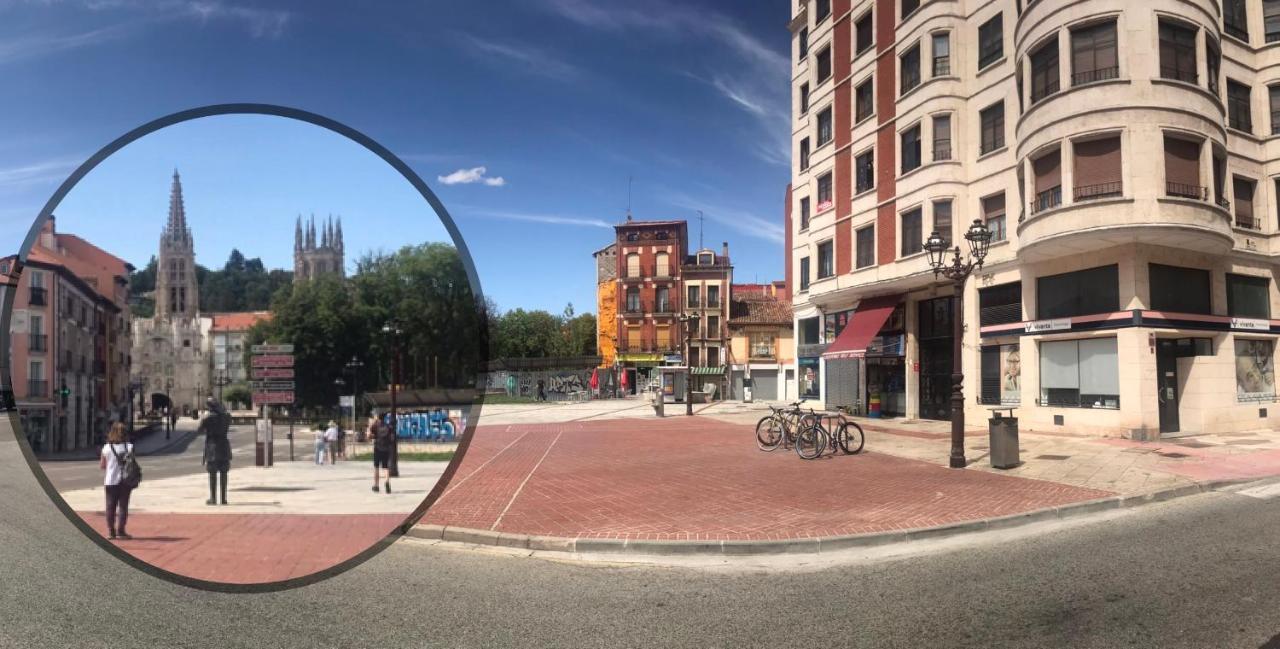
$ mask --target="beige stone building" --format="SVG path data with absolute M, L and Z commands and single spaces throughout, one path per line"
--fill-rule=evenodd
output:
M 1276 204 L 1280 187 L 1280 21 L 1280 0 L 1031 1 L 807 0 L 792 3 L 793 169 L 788 214 L 799 389 L 828 406 L 851 404 L 909 418 L 948 418 L 952 355 L 953 283 L 936 280 L 920 244 L 934 230 L 960 244 L 970 223 L 980 219 L 995 235 L 985 264 L 964 286 L 962 353 L 968 421 L 984 421 L 991 405 L 1013 405 L 1023 428 L 1146 438 L 1262 428 L 1279 424 L 1274 369 L 1280 300 L 1274 275 L 1280 254 Z

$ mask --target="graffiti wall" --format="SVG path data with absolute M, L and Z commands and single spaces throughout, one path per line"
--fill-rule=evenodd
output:
M 539 381 L 542 381 L 547 400 L 552 401 L 567 399 L 574 392 L 590 392 L 591 369 L 579 370 L 522 370 L 518 371 L 502 370 L 490 372 L 487 377 L 486 391 L 490 393 L 500 392 L 513 396 L 536 398 Z M 600 387 L 605 390 L 610 389 L 613 383 L 609 371 L 601 369 L 600 374 Z

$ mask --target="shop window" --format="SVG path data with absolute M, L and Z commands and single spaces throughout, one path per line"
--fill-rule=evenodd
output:
M 1235 342 L 1237 397 L 1238 402 L 1275 401 L 1274 360 L 1274 340 L 1244 339 L 1237 338 Z
M 798 358 L 799 382 L 799 391 L 802 398 L 811 399 L 818 399 L 820 395 L 819 370 L 819 359 L 815 358 Z
M 980 402 L 985 405 L 1020 405 L 1020 353 L 1018 344 L 983 347 L 981 351 L 981 387 Z
M 1105 338 L 1059 341 L 1044 341 L 1039 344 L 1041 406 L 1099 408 L 1119 408 L 1118 360 L 1116 338 Z
M 1149 264 L 1150 309 L 1178 313 L 1211 314 L 1210 285 L 1210 274 L 1208 270 L 1153 264 Z
M 816 317 L 799 319 L 799 345 L 813 345 L 821 343 L 820 328 L 820 318 Z
M 839 312 L 824 314 L 824 328 L 825 340 L 832 342 L 840 335 L 852 317 L 855 311 L 853 308 Z
M 1226 277 L 1228 315 L 1231 317 L 1265 319 L 1270 319 L 1270 300 L 1269 279 L 1265 277 L 1232 274 L 1228 273 Z
M 1062 274 L 1037 278 L 1037 319 L 1061 318 L 1112 312 L 1119 310 L 1119 300 L 1118 265 L 1111 265 Z
M 1022 291 L 1021 282 L 1014 282 L 1005 284 L 979 289 L 979 320 L 980 326 L 987 326 L 1016 323 L 1022 321 Z

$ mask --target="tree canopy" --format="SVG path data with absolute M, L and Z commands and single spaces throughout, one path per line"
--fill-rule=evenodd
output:
M 593 314 L 576 315 L 570 303 L 560 315 L 554 315 L 544 310 L 527 311 L 519 308 L 491 316 L 491 355 L 495 358 L 533 358 L 591 356 L 596 354 L 596 320 Z

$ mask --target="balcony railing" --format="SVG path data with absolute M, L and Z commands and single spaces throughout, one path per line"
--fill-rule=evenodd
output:
M 933 145 L 933 161 L 943 161 L 950 160 L 952 156 L 951 139 L 936 139 Z
M 934 77 L 951 75 L 950 56 L 939 56 L 933 58 L 933 75 Z
M 722 302 L 717 298 L 709 298 L 706 302 L 706 308 L 712 309 L 716 308 L 720 308 Z
M 675 307 L 673 302 L 658 300 L 653 311 L 656 314 L 671 314 L 675 312 Z
M 1118 78 L 1119 67 L 1117 66 L 1094 69 L 1077 72 L 1072 75 L 1072 85 L 1076 86 Z
M 629 302 L 624 305 L 623 310 L 624 314 L 639 314 L 644 312 L 642 303 L 631 303 Z
M 42 379 L 29 379 L 27 385 L 28 397 L 48 397 L 49 384 L 48 380 Z
M 1261 230 L 1261 220 L 1251 216 L 1244 216 L 1236 215 L 1235 220 L 1235 226 L 1239 228 L 1253 230 Z
M 694 297 L 696 298 L 691 298 L 687 300 L 687 304 L 688 308 L 700 308 L 701 304 L 701 299 Z
M 1030 206 L 1030 213 L 1035 214 L 1042 211 L 1060 206 L 1062 198 L 1061 186 L 1057 186 L 1038 193 L 1035 197 Z
M 1073 196 L 1075 201 L 1079 201 L 1092 200 L 1118 196 L 1122 194 L 1122 181 L 1114 181 L 1110 182 L 1083 186 L 1077 186 L 1074 190 Z
M 1230 210 L 1230 202 L 1220 196 L 1215 199 L 1215 204 L 1220 207 L 1226 210 Z
M 1207 188 L 1199 185 L 1171 182 L 1166 182 L 1166 194 L 1175 197 L 1189 198 L 1197 200 L 1207 200 Z
M 46 299 L 47 295 L 46 288 L 30 286 L 29 306 L 45 306 L 47 303 Z
M 1194 70 L 1188 70 L 1176 67 L 1168 66 L 1161 66 L 1160 73 L 1162 78 L 1186 82 L 1193 84 L 1198 84 L 1198 73 Z
M 639 281 L 644 279 L 644 278 L 652 275 L 652 267 L 639 266 L 634 272 L 630 269 L 624 270 L 622 279 L 625 281 Z
M 44 334 L 31 334 L 29 337 L 29 351 L 34 352 L 48 352 L 48 335 Z
M 1058 79 L 1052 79 L 1047 81 L 1043 87 L 1037 89 L 1033 87 L 1031 98 L 1031 103 L 1034 104 L 1056 93 L 1060 90 L 1060 85 Z

